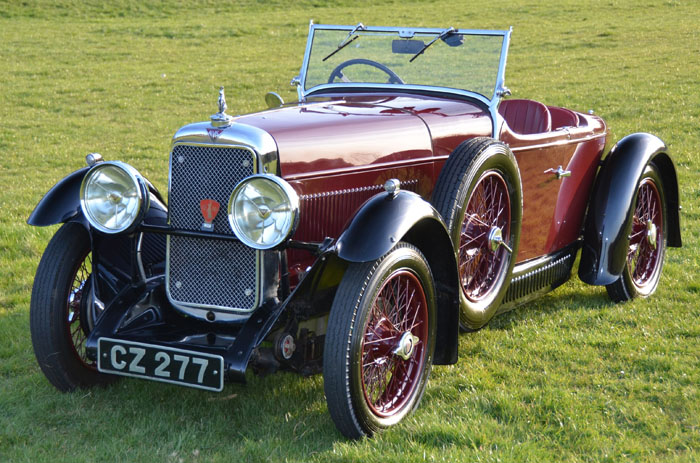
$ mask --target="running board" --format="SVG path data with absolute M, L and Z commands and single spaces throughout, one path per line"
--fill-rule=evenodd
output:
M 501 305 L 498 309 L 497 313 L 505 312 L 510 310 L 556 288 L 570 279 L 572 269 L 581 243 L 577 241 L 561 250 L 547 256 L 535 259 L 516 265 L 513 271 L 511 282 Z

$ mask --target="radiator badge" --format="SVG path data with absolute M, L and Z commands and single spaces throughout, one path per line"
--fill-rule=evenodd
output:
M 211 199 L 204 199 L 200 201 L 200 208 L 204 221 L 201 227 L 201 231 L 213 232 L 214 228 L 213 221 L 218 213 L 220 208 L 220 204 L 216 201 Z
M 212 142 L 215 142 L 224 130 L 222 129 L 215 129 L 207 128 L 208 135 Z

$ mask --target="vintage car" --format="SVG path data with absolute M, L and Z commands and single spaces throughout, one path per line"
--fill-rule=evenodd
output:
M 667 247 L 681 247 L 678 186 L 674 165 L 662 140 L 644 132 L 626 136 L 605 153 L 608 129 L 600 117 L 510 96 L 503 82 L 511 31 L 312 25 L 300 74 L 291 81 L 298 88 L 298 101 L 288 104 L 270 92 L 266 111 L 234 117 L 227 114 L 223 88 L 219 90 L 218 111 L 209 121 L 186 125 L 175 133 L 170 153 L 168 199 L 132 166 L 89 153 L 86 166 L 58 182 L 37 205 L 27 222 L 38 227 L 63 223 L 46 248 L 37 270 L 31 298 L 31 336 L 39 366 L 51 383 L 61 391 L 111 383 L 119 374 L 221 392 L 225 381 L 245 381 L 247 369 L 262 373 L 285 369 L 305 374 L 322 373 L 329 412 L 341 433 L 350 438 L 366 436 L 397 423 L 419 405 L 432 366 L 457 362 L 459 331 L 479 330 L 494 316 L 566 283 L 580 251 L 579 278 L 590 285 L 604 285 L 614 302 L 652 294 L 658 285 Z

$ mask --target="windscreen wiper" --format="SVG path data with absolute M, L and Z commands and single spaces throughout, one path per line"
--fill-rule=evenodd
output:
M 451 27 L 446 29 L 428 43 L 424 45 L 422 49 L 415 54 L 408 62 L 413 62 L 419 55 L 423 54 L 425 50 L 429 47 L 435 42 L 440 39 L 443 39 L 449 35 L 456 32 L 455 27 Z
M 366 29 L 362 23 L 358 23 L 358 24 L 354 29 L 349 32 L 348 36 L 341 41 L 336 49 L 324 58 L 322 61 L 325 61 L 332 56 L 345 47 L 360 37 L 355 33 Z

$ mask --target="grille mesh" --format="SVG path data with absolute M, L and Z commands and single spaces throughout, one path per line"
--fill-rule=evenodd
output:
M 256 296 L 255 259 L 256 251 L 240 243 L 217 240 L 197 239 L 175 236 L 170 236 L 171 251 L 170 258 L 169 290 L 172 298 L 177 301 L 204 306 L 247 309 L 254 307 Z
M 169 242 L 169 256 L 168 279 L 170 296 L 176 302 L 196 306 L 211 306 L 227 309 L 252 309 L 257 298 L 256 251 L 238 242 L 171 236 Z M 169 211 L 170 224 L 177 229 L 199 231 L 204 220 L 200 210 L 200 200 L 212 199 L 220 203 L 220 209 L 213 222 L 214 233 L 232 235 L 226 212 L 229 197 L 235 186 L 240 180 L 254 173 L 254 154 L 248 150 L 237 148 L 178 145 L 172 150 L 170 163 L 171 171 Z

